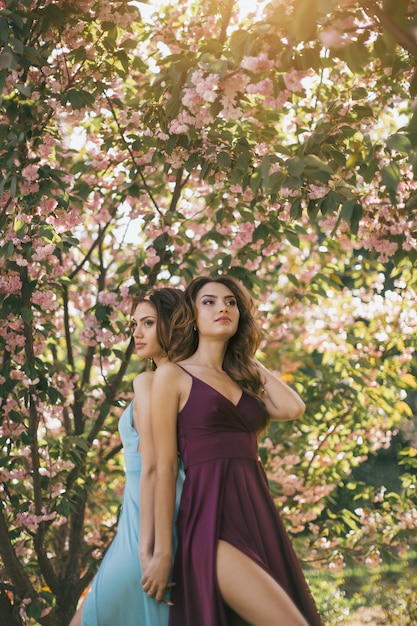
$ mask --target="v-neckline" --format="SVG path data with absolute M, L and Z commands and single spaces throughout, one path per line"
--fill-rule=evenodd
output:
M 218 394 L 218 395 L 231 404 L 234 408 L 238 407 L 244 395 L 244 391 L 242 389 L 241 394 L 241 395 L 239 399 L 236 404 L 226 396 L 213 386 L 208 383 L 202 379 L 196 376 L 191 373 L 185 368 L 178 364 L 177 365 L 184 371 L 191 376 L 194 381 L 194 379 L 202 383 Z

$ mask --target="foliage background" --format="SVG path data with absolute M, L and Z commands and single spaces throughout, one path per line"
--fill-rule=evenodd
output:
M 230 272 L 242 280 L 255 296 L 266 337 L 258 356 L 299 391 L 309 408 L 303 421 L 271 427 L 260 446 L 275 498 L 311 581 L 320 569 L 334 589 L 353 562 L 369 569 L 393 561 L 407 564 L 416 535 L 416 298 L 417 44 L 417 7 L 414 1 L 286 0 L 254 5 L 249 13 L 234 1 L 182 2 L 150 9 L 137 2 L 0 0 L 0 225 L 1 229 L 0 396 L 0 613 L 5 624 L 67 625 L 114 533 L 124 483 L 117 419 L 131 396 L 131 380 L 140 369 L 127 334 L 131 296 L 156 284 L 183 284 L 196 274 Z M 413 620 L 412 580 L 401 590 L 404 624 Z M 340 622 L 326 602 L 329 586 L 316 596 L 327 624 Z M 395 477 L 371 470 L 381 457 L 389 461 Z

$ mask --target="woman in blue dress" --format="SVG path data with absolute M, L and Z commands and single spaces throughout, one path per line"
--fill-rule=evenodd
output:
M 169 584 L 163 602 L 159 604 L 142 591 L 141 580 L 153 553 L 154 529 L 153 511 L 154 485 L 154 459 L 150 415 L 150 394 L 154 371 L 144 371 L 134 379 L 134 400 L 124 411 L 119 422 L 119 431 L 123 444 L 126 479 L 121 512 L 115 537 L 103 560 L 93 581 L 83 604 L 77 611 L 70 626 L 167 626 L 169 610 Z M 167 345 L 171 315 L 180 301 L 181 291 L 169 288 L 154 290 L 135 301 L 131 324 L 131 329 L 137 354 L 143 359 L 151 359 L 155 367 L 166 359 Z M 178 475 L 176 498 L 178 507 L 184 475 L 181 470 Z

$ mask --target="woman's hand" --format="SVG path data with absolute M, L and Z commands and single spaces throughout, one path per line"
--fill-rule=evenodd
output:
M 143 590 L 149 597 L 153 597 L 157 603 L 163 602 L 172 607 L 172 602 L 167 598 L 164 595 L 168 589 L 176 584 L 168 582 L 170 574 L 172 561 L 171 557 L 159 557 L 153 556 L 147 566 L 142 578 L 142 584 Z

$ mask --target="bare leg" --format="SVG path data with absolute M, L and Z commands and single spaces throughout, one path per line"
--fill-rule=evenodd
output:
M 70 623 L 70 626 L 82 626 L 82 613 L 83 605 L 81 605 L 77 610 Z
M 224 601 L 240 616 L 253 626 L 277 626 L 277 624 L 285 624 L 285 626 L 309 626 L 306 621 L 290 598 L 273 578 L 251 559 L 227 542 L 220 540 L 218 544 L 217 555 L 217 575 L 219 587 Z

